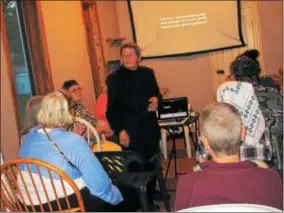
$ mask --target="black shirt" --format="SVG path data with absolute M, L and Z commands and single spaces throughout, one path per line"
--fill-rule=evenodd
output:
M 156 97 L 160 97 L 159 89 L 155 78 L 153 70 L 147 67 L 139 66 L 136 70 L 132 71 L 122 66 L 118 70 L 109 76 L 107 80 L 108 94 L 108 101 L 107 118 L 112 129 L 118 134 L 125 129 L 130 137 L 130 142 L 129 149 L 134 150 L 144 155 L 149 151 L 150 155 L 157 151 L 160 137 L 160 131 L 157 120 L 156 113 L 148 111 L 149 99 L 154 96 Z

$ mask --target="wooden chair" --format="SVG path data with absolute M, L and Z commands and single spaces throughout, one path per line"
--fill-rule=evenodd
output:
M 24 212 L 51 212 L 55 211 L 64 212 L 79 212 L 77 211 L 85 212 L 85 206 L 80 191 L 76 184 L 68 175 L 58 168 L 46 162 L 40 160 L 29 158 L 18 158 L 18 159 L 7 161 L 1 167 L 1 180 L 4 178 L 9 181 L 3 182 L 1 181 L 1 196 L 0 200 L 1 207 L 1 211 Z M 74 193 L 71 203 L 70 195 L 68 198 L 67 191 L 72 191 Z M 43 171 L 47 173 L 48 177 L 41 176 Z M 27 170 L 21 171 L 20 167 L 25 166 Z M 31 168 L 35 169 L 38 173 L 32 173 Z M 52 173 L 59 177 L 57 179 L 53 178 Z

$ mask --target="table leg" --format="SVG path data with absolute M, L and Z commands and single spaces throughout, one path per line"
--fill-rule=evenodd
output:
M 167 178 L 169 169 L 171 162 L 174 152 L 173 147 L 170 153 L 169 160 L 166 171 L 165 178 L 166 180 Z
M 173 151 L 174 163 L 175 177 L 176 179 L 178 174 L 177 171 L 177 166 L 176 151 L 176 147 L 175 138 L 173 138 L 173 149 L 172 147 Z
M 195 149 L 197 149 L 197 147 L 199 139 L 199 131 L 198 124 L 199 126 L 198 121 L 199 120 L 195 120 Z

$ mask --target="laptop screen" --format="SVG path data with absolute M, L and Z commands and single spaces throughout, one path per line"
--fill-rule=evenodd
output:
M 188 101 L 187 97 L 178 97 L 180 98 L 163 99 L 160 103 L 158 109 L 158 118 L 159 120 L 172 119 L 177 119 L 184 118 L 188 117 Z

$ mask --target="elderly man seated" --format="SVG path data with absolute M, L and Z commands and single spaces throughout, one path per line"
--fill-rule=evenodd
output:
M 239 203 L 254 204 L 270 206 L 275 208 L 282 209 L 283 201 L 282 187 L 283 185 L 281 178 L 274 170 L 267 168 L 258 168 L 252 161 L 240 161 L 239 154 L 238 155 L 241 138 L 245 130 L 237 111 L 233 106 L 225 103 L 216 103 L 206 108 L 200 115 L 200 128 L 201 134 L 200 138 L 206 150 L 210 153 L 212 160 L 200 163 L 201 171 L 196 172 L 189 174 L 180 177 L 177 187 L 177 192 L 175 204 L 175 210 L 179 210 L 197 206 L 234 203 Z

